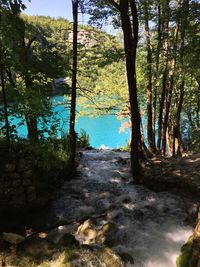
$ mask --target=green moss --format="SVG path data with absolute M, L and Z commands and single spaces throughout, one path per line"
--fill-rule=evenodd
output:
M 193 236 L 190 236 L 190 237 L 187 242 L 181 249 L 181 255 L 178 257 L 176 261 L 177 267 L 196 267 L 197 263 L 197 259 L 193 254 Z

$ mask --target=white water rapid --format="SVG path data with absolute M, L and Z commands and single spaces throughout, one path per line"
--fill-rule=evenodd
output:
M 80 160 L 80 164 L 79 168 L 80 174 L 77 178 L 64 184 L 63 188 L 52 205 L 51 210 L 51 216 L 61 219 L 80 219 L 81 217 L 104 213 L 107 215 L 98 218 L 99 224 L 113 221 L 117 226 L 118 230 L 113 238 L 113 243 L 112 248 L 119 253 L 127 253 L 132 256 L 135 262 L 134 265 L 127 262 L 126 266 L 143 267 L 176 267 L 176 258 L 180 253 L 180 248 L 187 240 L 192 233 L 192 227 L 186 225 L 184 222 L 188 215 L 188 211 L 192 208 L 192 203 L 188 200 L 176 195 L 165 192 L 157 193 L 151 191 L 140 185 L 134 184 L 129 169 L 129 164 L 125 164 L 129 159 L 129 153 L 123 152 L 116 152 L 111 150 L 93 151 L 84 151 Z

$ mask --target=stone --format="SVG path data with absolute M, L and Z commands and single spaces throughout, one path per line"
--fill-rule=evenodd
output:
M 29 179 L 27 178 L 32 178 L 33 176 L 33 171 L 32 170 L 28 170 L 22 173 L 22 175 L 23 177 Z
M 5 165 L 5 171 L 8 172 L 14 172 L 16 168 L 16 164 L 12 163 L 9 163 Z
M 3 240 L 4 240 L 14 245 L 18 244 L 24 241 L 25 239 L 25 237 L 14 233 L 9 233 L 3 232 L 2 236 Z
M 100 260 L 104 263 L 106 267 L 123 267 L 124 265 L 120 257 L 116 254 L 111 249 L 107 248 L 104 248 L 100 249 L 97 253 L 97 254 Z
M 27 195 L 28 194 L 29 194 L 33 192 L 35 192 L 35 187 L 34 186 L 30 186 L 26 188 Z
M 30 164 L 27 160 L 23 159 L 20 159 L 18 163 L 17 170 L 18 173 L 21 173 L 30 169 L 31 168 Z
M 76 233 L 76 238 L 83 244 L 87 244 L 87 245 L 95 243 L 96 241 L 97 232 L 95 228 L 90 219 L 88 219 L 79 226 Z
M 118 253 L 118 254 L 122 260 L 123 262 L 127 263 L 134 264 L 134 260 L 133 257 L 129 254 L 125 252 L 121 252 L 123 253 Z
M 21 180 L 17 179 L 18 180 L 15 180 L 12 182 L 12 186 L 15 188 L 19 187 L 21 184 Z
M 11 244 L 5 240 L 1 239 L 0 240 L 0 250 L 1 252 L 4 251 L 8 250 L 10 248 Z
M 22 181 L 22 185 L 26 187 L 30 185 L 32 185 L 32 181 L 29 179 L 23 179 Z
M 116 224 L 112 222 L 108 222 L 102 226 L 98 232 L 96 240 L 97 240 L 97 243 L 104 243 L 110 247 L 111 247 L 118 243 L 117 236 L 118 229 Z
M 32 193 L 30 193 L 27 197 L 28 202 L 34 202 L 36 199 L 36 195 L 33 191 Z
M 60 239 L 58 243 L 59 245 L 69 247 L 76 247 L 80 245 L 79 243 L 73 235 L 69 233 L 67 233 L 63 235 Z
M 9 173 L 8 178 L 9 176 L 9 179 L 15 180 L 16 179 L 20 179 L 20 175 L 18 173 L 14 172 L 15 173 Z

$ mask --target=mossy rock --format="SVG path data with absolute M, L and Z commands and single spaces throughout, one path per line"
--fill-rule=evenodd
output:
M 105 267 L 123 267 L 124 265 L 121 259 L 118 255 L 114 253 L 114 251 L 108 248 L 104 248 L 100 249 L 97 253 L 97 254 L 102 263 L 103 263 L 107 266 Z
M 79 243 L 72 234 L 66 233 L 67 234 L 63 235 L 59 241 L 58 245 L 62 246 L 71 247 L 71 248 L 79 246 Z
M 132 256 L 129 254 L 125 252 L 121 252 L 123 253 L 119 253 L 120 258 L 124 261 L 122 262 L 134 264 L 134 260 Z
M 177 267 L 197 267 L 198 258 L 194 255 L 193 250 L 194 252 L 193 245 L 193 236 L 191 236 L 188 240 L 188 241 L 181 249 L 181 254 L 177 259 L 176 261 Z

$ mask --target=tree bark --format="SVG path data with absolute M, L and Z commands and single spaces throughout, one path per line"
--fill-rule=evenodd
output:
M 168 41 L 169 35 L 169 0 L 165 0 L 165 3 L 163 7 L 164 18 L 163 21 L 163 62 L 164 68 L 162 82 L 162 90 L 160 99 L 159 104 L 158 126 L 158 135 L 157 148 L 159 152 L 161 148 L 161 143 L 163 124 L 163 114 L 164 104 L 166 99 L 166 95 L 168 78 L 168 64 L 169 44 L 169 39 Z
M 128 82 L 129 96 L 131 115 L 131 134 L 132 138 L 131 143 L 131 166 L 133 175 L 136 179 L 141 173 L 141 169 L 140 160 L 142 156 L 141 135 L 140 127 L 141 121 L 139 109 L 137 93 L 136 74 L 136 53 L 138 38 L 138 21 L 136 5 L 135 1 L 131 0 L 120 0 L 120 13 L 123 33 L 124 35 L 124 45 L 126 62 L 127 78 Z M 129 14 L 129 7 L 131 8 L 132 22 Z
M 146 37 L 147 57 L 147 91 L 146 95 L 147 103 L 147 129 L 148 149 L 151 155 L 155 153 L 155 135 L 153 125 L 153 114 L 152 95 L 152 48 L 150 35 L 149 22 L 149 13 L 147 3 L 145 0 L 143 4 L 144 8 L 144 12 L 145 32 Z
M 5 123 L 6 135 L 6 140 L 8 148 L 10 147 L 10 129 L 8 116 L 8 112 L 7 101 L 5 87 L 4 72 L 3 67 L 0 68 L 1 82 L 2 92 L 3 98 L 4 114 Z
M 158 0 L 158 7 L 157 5 L 158 13 L 158 18 L 157 25 L 158 23 L 157 30 L 157 40 L 156 57 L 156 61 L 155 74 L 155 78 L 153 91 L 154 95 L 153 100 L 153 120 L 154 138 L 154 146 L 156 150 L 156 137 L 155 139 L 156 133 L 156 126 L 157 108 L 157 97 L 158 85 L 157 85 L 159 77 L 159 73 L 160 55 L 162 43 L 162 39 L 161 41 L 162 36 L 161 25 L 162 25 L 161 12 L 161 5 L 160 0 Z
M 28 132 L 28 137 L 31 144 L 34 144 L 39 142 L 39 135 L 37 121 L 37 117 L 32 114 L 32 110 L 30 107 L 29 109 L 25 114 L 25 118 L 27 126 Z M 31 79 L 28 74 L 25 74 L 25 80 L 26 88 L 28 91 L 30 87 L 31 89 L 32 83 Z M 29 107 L 31 104 L 31 99 L 27 99 L 29 103 Z
M 69 161 L 72 168 L 73 169 L 75 168 L 75 164 L 76 146 L 76 135 L 75 128 L 76 108 L 76 97 L 77 77 L 77 46 L 78 26 L 78 0 L 72 0 L 73 20 L 73 54 L 72 73 L 72 86 L 71 101 L 70 120 L 69 138 L 71 139 L 69 140 L 70 146 L 70 157 Z
M 185 79 L 184 74 L 182 73 L 181 77 L 180 92 L 179 98 L 178 105 L 175 117 L 175 122 L 173 134 L 173 158 L 176 154 L 179 156 L 183 155 L 182 154 L 182 142 L 180 126 L 181 113 L 184 100 L 184 96 L 185 92 L 184 88 L 185 86 Z M 182 18 L 181 19 L 181 37 L 180 56 L 180 60 L 182 71 L 183 72 L 184 64 L 184 60 L 185 42 L 185 33 L 187 26 L 188 15 L 189 9 L 189 0 L 184 0 L 182 6 L 182 13 L 184 13 L 184 17 Z
M 180 22 L 178 17 L 174 33 L 174 38 L 173 43 L 174 41 L 173 49 L 173 53 L 174 55 L 171 64 L 171 68 L 169 72 L 169 85 L 167 89 L 166 97 L 166 101 L 164 119 L 163 124 L 162 143 L 162 152 L 165 157 L 166 153 L 166 136 L 168 124 L 169 116 L 171 105 L 172 97 L 174 86 L 174 78 L 176 69 L 177 55 L 177 51 L 178 37 L 180 29 Z M 180 0 L 179 2 L 179 9 L 180 7 Z

